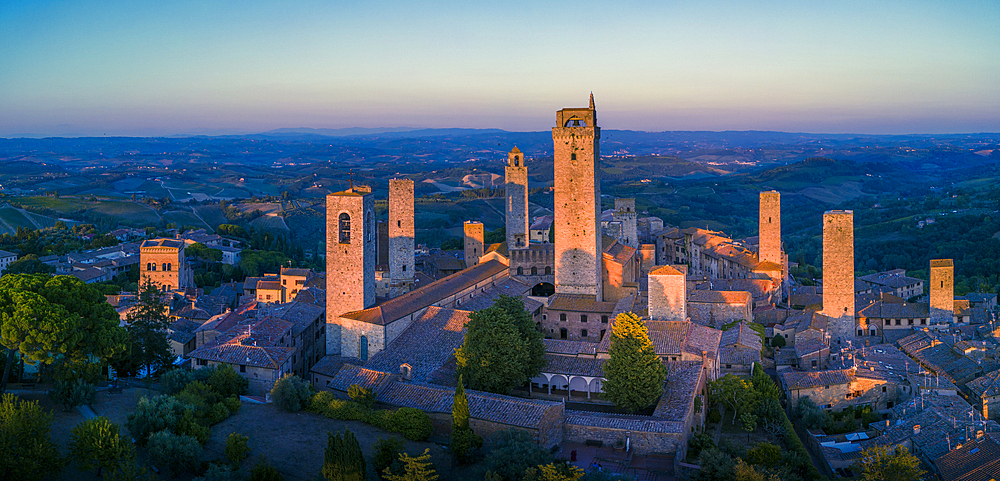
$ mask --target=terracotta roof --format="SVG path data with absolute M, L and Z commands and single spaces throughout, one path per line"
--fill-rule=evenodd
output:
M 626 245 L 616 240 L 611 244 L 604 248 L 604 254 L 614 261 L 623 265 L 635 257 L 637 250 L 634 248 Z
M 162 238 L 160 239 L 156 239 L 146 240 L 141 243 L 141 248 L 156 247 L 182 248 L 185 244 L 182 240 L 166 239 Z
M 712 328 L 687 321 L 656 321 L 644 320 L 657 355 L 674 355 L 685 353 L 701 356 L 702 351 L 707 351 L 707 357 L 711 359 L 717 359 L 721 337 L 721 331 Z M 598 346 L 598 352 L 608 352 L 611 336 L 607 334 Z M 609 332 L 613 328 L 609 327 Z
M 397 297 L 388 300 L 377 306 L 364 310 L 345 313 L 339 316 L 373 324 L 385 325 L 427 307 L 489 278 L 507 271 L 508 267 L 496 259 L 473 266 Z
M 580 354 L 595 355 L 597 350 L 598 344 L 593 342 L 556 339 L 543 339 L 542 341 L 545 347 L 545 351 L 548 353 L 575 356 Z
M 684 275 L 684 273 L 673 267 L 669 265 L 663 265 L 665 266 L 660 266 L 651 271 L 648 275 Z
M 676 434 L 684 432 L 684 422 L 664 420 L 649 416 L 600 413 L 595 412 L 566 410 L 564 422 L 567 425 L 585 426 L 634 432 L 665 434 Z
M 846 369 L 842 370 L 812 371 L 806 372 L 792 371 L 788 371 L 780 373 L 782 381 L 787 390 L 808 389 L 824 386 L 848 384 L 852 381 L 853 375 L 849 370 Z
M 508 277 L 489 288 L 485 292 L 477 293 L 475 297 L 464 302 L 461 307 L 463 310 L 476 311 L 490 307 L 500 295 L 504 295 L 521 298 L 525 303 L 526 310 L 530 313 L 542 305 L 536 301 L 525 298 L 531 293 L 531 286 L 516 279 Z M 529 300 L 534 309 L 528 307 Z
M 312 273 L 311 269 L 305 268 L 290 268 L 282 267 L 280 270 L 280 275 L 283 276 L 303 277 L 307 277 Z
M 295 352 L 294 348 L 277 346 L 279 339 L 286 333 L 290 332 L 293 323 L 271 317 L 267 317 L 248 325 L 240 325 L 232 328 L 191 353 L 192 358 L 272 369 L 280 369 L 282 364 Z
M 405 363 L 412 367 L 411 372 L 415 381 L 423 381 L 431 374 L 447 362 L 457 348 L 464 342 L 465 326 L 469 321 L 470 311 L 450 309 L 431 306 L 383 350 L 378 352 L 363 365 L 370 369 L 392 373 L 399 373 L 399 367 Z
M 257 282 L 256 287 L 257 290 L 281 290 L 281 286 L 280 281 L 262 280 Z
M 977 378 L 967 384 L 968 389 L 977 396 L 982 397 L 989 397 L 1000 396 L 1000 370 L 996 370 L 985 375 Z
M 345 363 L 358 365 L 356 364 L 360 361 L 356 358 L 345 357 L 332 355 L 326 355 L 310 368 L 310 372 L 331 377 L 337 374 Z
M 934 463 L 938 469 L 943 481 L 988 481 L 1000 479 L 1000 436 L 994 433 L 988 433 L 983 438 L 973 442 L 966 443 L 960 448 L 951 451 L 937 459 Z
M 345 392 L 349 390 L 350 386 L 355 384 L 368 389 L 375 389 L 391 377 L 391 374 L 369 369 L 349 363 L 343 363 L 330 382 L 328 387 Z
M 540 370 L 545 373 L 594 377 L 604 377 L 603 368 L 606 360 L 589 357 L 579 357 L 545 354 L 545 364 Z
M 653 417 L 668 421 L 685 422 L 693 404 L 695 395 L 697 395 L 699 387 L 704 380 L 705 372 L 701 362 L 696 361 L 667 362 L 667 374 L 664 391 L 654 410 Z

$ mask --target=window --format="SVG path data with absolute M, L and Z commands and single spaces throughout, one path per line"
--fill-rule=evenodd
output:
M 921 319 L 920 322 L 921 325 L 925 325 L 927 324 L 927 320 L 925 319 Z
M 523 269 L 522 267 L 518 267 L 516 272 L 518 273 L 516 274 L 520 276 L 523 275 Z
M 571 156 L 571 160 L 575 161 L 576 159 L 577 161 L 577 157 L 575 153 L 572 153 Z
M 207 364 L 207 360 L 203 359 L 197 359 L 197 365 L 202 366 L 206 366 Z
M 882 388 L 881 388 L 883 393 L 886 393 L 887 392 L 887 388 L 886 386 L 882 386 Z
M 362 335 L 359 341 L 359 356 L 362 361 L 368 361 L 368 341 L 366 336 Z
M 241 373 L 245 373 L 246 371 L 246 365 L 240 365 L 240 371 Z
M 728 369 L 731 369 L 732 367 L 732 365 L 731 364 L 727 364 L 724 366 Z
M 602 329 L 600 332 L 600 337 L 602 340 L 605 334 L 606 334 L 606 330 Z
M 817 367 L 817 359 L 816 361 L 815 359 L 811 361 L 811 366 L 813 367 Z
M 546 266 L 544 271 L 545 275 L 550 275 L 552 274 L 552 270 L 551 266 Z
M 405 272 L 406 272 L 407 268 L 406 264 L 402 265 L 402 271 Z
M 863 336 L 863 330 L 859 329 L 857 332 L 858 337 L 859 336 Z
M 172 271 L 172 264 L 170 263 L 167 264 L 167 269 L 165 270 L 169 271 Z
M 584 323 L 588 322 L 587 315 L 581 315 L 580 317 L 580 321 Z
M 828 385 L 824 386 L 824 389 L 829 389 L 830 387 L 831 386 Z
M 344 244 L 350 244 L 350 238 L 351 222 L 350 215 L 346 213 L 341 213 L 339 217 L 339 243 Z
M 167 271 L 167 263 L 162 263 L 161 266 L 161 270 L 163 271 Z
M 914 320 L 913 319 L 909 319 L 908 321 L 908 325 L 912 325 L 914 324 Z
M 588 331 L 586 329 L 582 329 L 581 332 L 581 337 L 588 337 Z
M 560 339 L 566 339 L 567 337 L 567 329 L 565 328 L 561 328 L 560 331 Z
M 288 286 L 287 285 L 287 279 L 282 279 L 282 285 Z
M 532 268 L 531 266 L 531 275 L 537 275 L 537 267 L 533 266 Z
M 602 315 L 601 318 L 601 322 L 605 324 L 606 324 L 610 321 L 609 320 L 607 315 Z
M 397 220 L 397 227 L 401 227 L 401 220 Z
M 567 319 L 567 315 L 564 313 L 560 313 L 559 318 L 560 321 L 566 321 Z

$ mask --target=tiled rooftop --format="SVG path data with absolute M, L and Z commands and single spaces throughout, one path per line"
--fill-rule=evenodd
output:
M 401 364 L 411 364 L 414 381 L 423 381 L 431 374 L 447 362 L 457 348 L 464 342 L 465 326 L 472 312 L 431 306 L 383 350 L 376 353 L 364 366 L 377 371 L 397 373 Z
M 546 354 L 545 357 L 545 364 L 541 369 L 542 372 L 553 374 L 559 374 L 571 376 L 604 377 L 603 369 L 606 359 L 598 359 L 591 357 L 576 357 Z
M 988 433 L 983 438 L 964 444 L 961 448 L 950 451 L 937 459 L 934 463 L 938 469 L 943 481 L 989 481 L 1000 479 L 1000 435 L 993 433 Z
M 286 321 L 271 317 L 266 317 L 254 322 L 250 325 L 238 325 L 221 334 L 211 341 L 192 352 L 191 357 L 204 360 L 259 367 L 271 369 L 279 369 L 286 359 L 294 353 L 295 349 L 290 347 L 280 347 L 276 345 L 283 335 L 290 332 L 292 324 Z
M 583 341 L 578 341 L 555 339 L 543 339 L 542 341 L 545 347 L 545 351 L 548 353 L 572 356 L 576 356 L 582 354 L 591 356 L 596 355 L 598 343 Z
M 853 376 L 850 370 L 845 369 L 841 370 L 811 371 L 806 372 L 794 371 L 786 371 L 779 374 L 785 387 L 789 390 L 808 389 L 824 386 L 848 384 L 852 381 Z

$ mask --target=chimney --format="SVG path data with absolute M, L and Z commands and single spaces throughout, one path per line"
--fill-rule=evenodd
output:
M 702 350 L 702 364 L 703 368 L 706 368 L 708 363 L 707 362 L 707 350 Z
M 915 435 L 919 435 L 921 426 L 919 424 L 915 424 L 913 427 L 913 434 Z

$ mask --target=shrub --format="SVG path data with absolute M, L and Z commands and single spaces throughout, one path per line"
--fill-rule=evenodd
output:
M 473 461 L 478 450 L 483 444 L 483 439 L 475 433 L 470 428 L 453 430 L 451 440 L 451 449 L 453 454 L 460 463 L 469 463 Z
M 689 438 L 688 445 L 689 448 L 686 456 L 688 460 L 697 460 L 703 450 L 714 448 L 716 447 L 713 437 L 705 433 L 698 433 Z
M 10 393 L 0 395 L 0 471 L 5 479 L 14 479 L 28 481 L 39 480 L 56 475 L 62 468 L 58 447 L 51 440 L 49 432 L 54 416 L 49 410 L 42 409 L 38 401 L 25 401 Z
M 752 448 L 748 450 L 746 461 L 751 464 L 769 467 L 774 467 L 781 463 L 782 457 L 782 451 L 779 446 L 766 442 L 762 442 L 757 444 Z
M 195 466 L 199 465 L 198 460 L 201 454 L 201 446 L 194 437 L 177 435 L 167 430 L 163 430 L 150 435 L 148 441 L 148 449 L 150 460 L 153 464 L 162 468 L 175 475 L 190 469 Z
M 713 408 L 708 411 L 706 418 L 706 421 L 713 424 L 721 422 L 722 418 L 720 409 Z
M 77 406 L 92 403 L 96 392 L 93 385 L 81 378 L 74 381 L 55 381 L 53 390 L 49 391 L 49 395 L 54 401 L 63 405 L 67 413 Z
M 182 369 L 172 369 L 160 377 L 161 389 L 164 393 L 172 395 L 180 392 L 189 384 L 195 380 L 195 375 L 193 371 Z
M 432 424 L 428 415 L 422 411 L 415 408 L 403 407 L 394 412 L 390 417 L 389 423 L 393 431 L 398 432 L 408 439 L 415 441 L 423 441 L 429 438 L 432 431 Z
M 212 463 L 202 477 L 194 478 L 191 481 L 237 481 L 237 477 L 230 466 L 223 464 Z
M 71 457 L 77 461 L 81 470 L 98 469 L 98 474 L 102 470 L 114 471 L 123 462 L 133 459 L 135 454 L 134 448 L 130 440 L 121 435 L 119 426 L 103 417 L 97 417 L 84 420 L 72 429 L 70 445 Z
M 374 445 L 374 452 L 372 460 L 372 467 L 379 476 L 383 478 L 383 471 L 388 468 L 391 473 L 396 474 L 402 474 L 403 470 L 402 462 L 399 459 L 399 454 L 404 450 L 404 442 L 394 436 L 389 438 L 379 439 Z
M 307 384 L 300 378 L 291 374 L 287 374 L 274 383 L 270 393 L 272 401 L 281 409 L 288 412 L 296 412 L 308 406 L 312 394 L 309 389 Z
M 326 415 L 329 417 L 340 420 L 366 421 L 369 419 L 370 411 L 366 410 L 358 404 L 351 401 L 334 400 L 328 405 Z
M 525 432 L 510 429 L 497 432 L 491 439 L 491 449 L 486 458 L 486 468 L 505 481 L 515 481 L 520 480 L 525 470 L 529 467 L 547 464 L 552 461 L 551 456 L 545 451 L 539 448 L 533 437 Z
M 377 410 L 369 413 L 367 422 L 372 425 L 386 431 L 393 431 L 391 424 L 391 417 L 394 411 L 388 410 Z
M 192 409 L 191 405 L 186 404 L 171 396 L 161 395 L 151 399 L 144 397 L 140 399 L 134 412 L 128 415 L 125 425 L 139 445 L 145 445 L 147 438 L 153 433 L 163 430 L 176 431 L 178 425 L 185 412 Z
M 176 427 L 176 433 L 180 435 L 190 436 L 194 438 L 201 444 L 205 444 L 208 440 L 210 436 L 210 429 L 198 422 L 192 410 L 188 410 L 182 416 Z
M 261 457 L 252 469 L 249 481 L 284 481 L 283 477 L 277 469 L 267 463 L 265 459 Z
M 236 414 L 241 407 L 241 402 L 238 396 L 234 395 L 223 399 L 223 403 L 229 412 L 230 415 Z
M 248 437 L 234 432 L 227 436 L 226 442 L 225 453 L 231 464 L 235 467 L 239 466 L 242 460 L 246 458 L 250 452 L 250 448 L 248 444 Z
M 332 401 L 336 399 L 332 393 L 328 391 L 321 391 L 314 394 L 311 398 L 307 409 L 312 412 L 315 412 L 321 414 L 326 414 L 327 409 Z
M 351 400 L 359 404 L 366 409 L 373 409 L 376 399 L 373 390 L 362 387 L 357 384 L 353 384 L 349 387 L 348 394 Z
M 207 384 L 217 393 L 224 398 L 226 398 L 234 395 L 238 396 L 246 393 L 249 386 L 248 380 L 239 375 L 229 364 L 223 364 L 211 372 L 207 379 Z
M 206 415 L 206 419 L 209 425 L 214 425 L 230 416 L 230 410 L 226 406 L 226 404 L 220 401 L 214 404 L 209 410 L 208 414 Z

